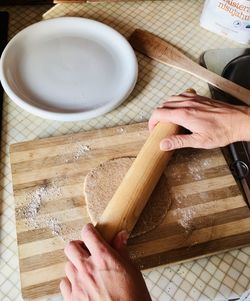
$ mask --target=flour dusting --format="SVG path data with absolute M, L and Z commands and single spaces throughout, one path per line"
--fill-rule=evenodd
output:
M 56 218 L 52 217 L 51 217 L 46 220 L 45 220 L 47 227 L 51 230 L 53 235 L 60 236 L 62 231 L 62 224 L 60 223 L 59 222 Z
M 40 228 L 46 228 L 50 230 L 53 236 L 57 236 L 64 240 L 64 235 L 69 232 L 66 226 L 57 218 L 53 216 L 53 213 L 46 213 L 46 205 L 49 201 L 59 197 L 62 195 L 61 188 L 54 183 L 40 186 L 33 191 L 26 194 L 26 200 L 28 203 L 21 208 L 22 209 L 17 210 L 17 214 L 21 217 L 25 219 L 25 222 L 28 227 L 37 229 Z
M 88 157 L 92 149 L 90 145 L 88 144 L 83 144 L 79 141 L 75 141 L 72 137 L 68 139 L 68 144 L 66 148 L 66 146 L 59 152 L 57 160 L 58 160 L 61 162 L 62 159 L 64 163 L 71 163 L 75 162 L 84 157 Z
M 41 207 L 46 200 L 50 200 L 56 196 L 58 196 L 57 197 L 61 195 L 61 189 L 53 183 L 49 185 L 43 185 L 31 192 L 26 194 L 26 199 L 28 202 L 28 204 L 24 206 L 20 213 L 27 219 L 28 223 L 32 224 L 35 226 L 33 227 L 38 227 L 37 223 L 36 218 L 41 208 Z
M 176 211 L 176 214 L 178 219 L 178 223 L 184 228 L 186 233 L 188 233 L 192 231 L 193 229 L 193 219 L 195 212 L 196 211 L 192 208 L 184 209 L 179 209 L 179 207 Z
M 126 132 L 124 128 L 122 126 L 120 129 L 119 127 L 116 131 L 121 134 L 125 132 Z
M 16 213 L 25 220 L 25 224 L 31 229 L 43 229 L 42 231 L 46 229 L 50 230 L 52 235 L 60 237 L 63 240 L 72 240 L 75 235 L 74 229 L 72 229 L 63 222 L 65 216 L 59 212 L 52 212 L 54 211 L 49 208 L 53 206 L 54 210 L 55 211 L 55 205 L 53 205 L 53 201 L 58 200 L 59 203 L 62 196 L 62 192 L 57 179 L 48 184 L 44 184 L 25 194 L 25 204 L 21 204 L 21 208 L 17 209 Z M 75 141 L 72 137 L 69 139 L 67 147 L 65 146 L 58 155 L 55 160 L 58 162 L 73 163 L 83 157 L 87 157 L 92 150 L 90 144 L 83 144 L 79 141 Z M 66 174 L 63 178 L 67 178 Z
M 40 209 L 41 204 L 43 196 L 46 191 L 45 187 L 43 186 L 37 189 L 28 196 L 30 200 L 30 201 L 27 206 L 23 209 L 23 213 L 26 218 L 33 221 L 35 218 Z
M 188 207 L 189 202 L 187 194 L 190 194 L 190 191 L 185 191 L 185 185 L 182 192 L 178 191 L 178 193 L 174 188 L 175 184 L 177 186 L 187 183 L 183 183 L 183 173 L 184 171 L 188 183 L 199 181 L 203 180 L 207 178 L 207 170 L 213 166 L 213 158 L 204 158 L 203 152 L 199 153 L 196 152 L 192 154 L 185 152 L 185 150 L 182 150 L 176 153 L 170 165 L 167 170 L 167 172 L 171 177 L 174 181 L 174 185 L 170 192 L 173 203 L 175 203 L 177 208 L 174 213 L 176 217 L 178 223 L 184 230 L 188 235 L 195 229 L 194 219 L 197 214 L 197 208 L 192 206 Z M 206 198 L 206 193 L 204 192 L 201 198 Z M 185 165 L 185 171 L 183 168 Z
M 89 145 L 84 145 L 79 142 L 77 142 L 76 147 L 76 149 L 74 153 L 73 154 L 73 159 L 76 160 L 77 160 L 81 157 L 86 155 L 91 149 Z

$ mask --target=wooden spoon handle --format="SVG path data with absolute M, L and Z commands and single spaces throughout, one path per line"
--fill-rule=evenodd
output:
M 160 62 L 173 67 L 180 69 L 189 73 L 228 93 L 242 101 L 246 104 L 250 106 L 250 90 L 246 89 L 204 68 L 198 64 L 194 62 L 173 46 L 169 43 L 163 40 L 149 32 L 138 29 L 136 29 L 133 33 L 130 38 L 130 42 L 133 48 L 154 59 Z

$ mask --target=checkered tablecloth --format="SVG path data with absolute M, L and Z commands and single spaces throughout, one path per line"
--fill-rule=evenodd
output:
M 139 70 L 139 80 L 135 90 L 126 102 L 115 110 L 103 116 L 84 122 L 75 122 L 63 123 L 43 120 L 24 111 L 11 102 L 8 97 L 5 97 L 4 110 L 1 158 L 1 179 L 0 192 L 1 198 L 0 273 L 0 300 L 21 300 L 15 227 L 14 202 L 12 195 L 11 176 L 8 148 L 11 143 L 43 137 L 47 137 L 93 129 L 147 120 L 153 108 L 164 100 L 168 95 L 175 94 L 184 90 L 188 87 L 194 87 L 200 94 L 208 95 L 208 89 L 205 83 L 189 75 L 153 61 L 138 54 Z M 188 56 L 197 61 L 203 51 L 214 48 L 239 47 L 239 45 L 209 32 L 199 27 L 199 18 L 203 4 L 202 0 L 167 0 L 165 1 L 131 2 L 124 3 L 61 4 L 51 8 L 47 6 L 41 6 L 5 7 L 10 13 L 10 37 L 26 26 L 42 19 L 44 13 L 44 19 L 67 15 L 86 17 L 101 21 L 112 26 L 127 37 L 135 27 L 143 28 L 155 33 L 181 48 Z M 224 253 L 175 265 L 158 267 L 143 273 L 145 277 L 147 285 L 154 300 L 193 300 L 222 300 L 239 296 L 250 287 L 250 246 Z M 47 300 L 62 300 L 61 295 Z

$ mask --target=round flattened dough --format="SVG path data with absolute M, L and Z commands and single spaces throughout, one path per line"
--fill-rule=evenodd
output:
M 88 213 L 93 223 L 96 223 L 124 177 L 135 158 L 133 157 L 124 157 L 104 162 L 89 172 L 85 178 L 84 187 L 84 192 Z M 149 200 L 135 226 L 130 236 L 133 237 L 140 235 L 152 230 L 160 224 L 165 216 L 171 204 L 171 199 L 168 194 L 167 181 L 166 176 L 162 175 Z

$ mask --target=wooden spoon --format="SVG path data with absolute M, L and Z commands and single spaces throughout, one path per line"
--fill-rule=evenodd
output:
M 250 105 L 250 90 L 246 89 L 204 68 L 198 64 L 194 62 L 173 46 L 169 43 L 146 31 L 136 29 L 131 36 L 129 40 L 133 48 L 142 53 L 160 62 L 173 67 L 180 69 L 189 73 L 201 79 L 225 92 L 226 92 L 237 98 L 245 103 L 245 104 Z

